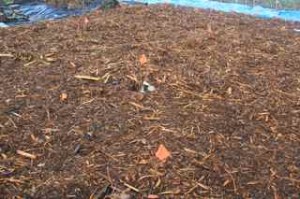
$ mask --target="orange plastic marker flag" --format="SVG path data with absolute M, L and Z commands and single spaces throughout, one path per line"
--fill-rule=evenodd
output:
M 86 16 L 84 19 L 84 23 L 86 26 L 89 22 L 89 20 Z
M 145 54 L 142 54 L 139 59 L 140 64 L 142 65 L 146 64 L 148 60 L 147 61 L 147 56 L 146 58 Z
M 159 160 L 164 161 L 171 155 L 169 151 L 168 151 L 164 145 L 160 144 L 158 149 L 155 154 L 155 155 Z

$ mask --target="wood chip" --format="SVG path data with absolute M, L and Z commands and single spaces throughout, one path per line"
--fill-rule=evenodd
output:
M 197 182 L 197 185 L 202 188 L 206 190 L 209 190 L 210 188 L 210 187 L 201 183 Z
M 0 53 L 0 57 L 15 57 L 11 54 L 4 54 Z
M 18 150 L 16 151 L 18 155 L 24 156 L 24 157 L 32 159 L 36 159 L 38 157 L 36 155 L 32 154 L 26 152 L 21 150 Z
M 84 75 L 75 75 L 74 77 L 78 79 L 88 80 L 97 81 L 101 80 L 101 78 L 99 77 L 95 77 Z
M 150 194 L 146 197 L 149 199 L 159 199 L 159 196 L 158 195 Z

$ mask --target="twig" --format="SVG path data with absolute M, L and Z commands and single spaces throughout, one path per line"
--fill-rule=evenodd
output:
M 16 153 L 27 158 L 34 159 L 38 158 L 37 157 L 37 156 L 26 152 L 21 150 L 17 150 L 16 152 L 18 152 Z
M 8 54 L 0 53 L 0 57 L 15 57 L 11 54 Z
M 125 186 L 134 191 L 139 193 L 141 191 L 139 189 L 134 187 L 131 185 L 121 180 L 120 180 L 124 185 Z

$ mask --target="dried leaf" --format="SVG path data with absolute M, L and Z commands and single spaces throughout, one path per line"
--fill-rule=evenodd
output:
M 164 161 L 171 155 L 169 151 L 168 151 L 164 145 L 160 144 L 160 145 L 156 153 L 155 154 L 155 155 L 159 160 Z
M 148 61 L 146 56 L 144 55 L 146 54 L 142 54 L 139 59 L 140 64 L 143 65 L 147 63 Z

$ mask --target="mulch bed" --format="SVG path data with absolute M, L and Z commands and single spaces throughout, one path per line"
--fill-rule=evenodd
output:
M 35 25 L 0 29 L 0 194 L 2 198 L 122 198 L 275 198 L 299 198 L 300 178 L 300 34 L 294 31 L 300 25 L 274 20 L 263 20 L 247 16 L 160 5 L 156 6 L 123 6 L 114 10 L 98 11 L 86 16 L 70 18 L 65 20 L 39 23 Z M 160 144 L 164 145 L 171 154 L 164 162 L 155 156 Z M 155 87 L 155 91 L 143 93 L 139 92 L 144 80 Z

